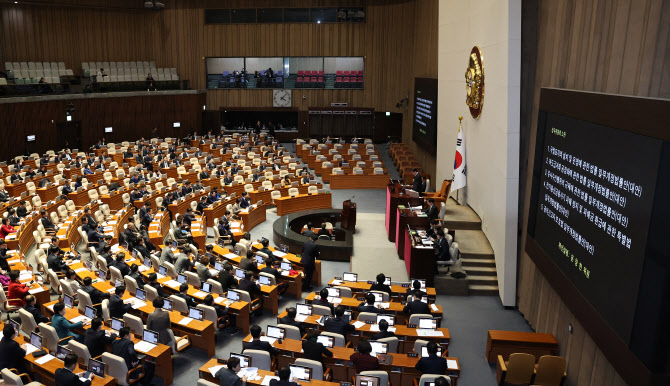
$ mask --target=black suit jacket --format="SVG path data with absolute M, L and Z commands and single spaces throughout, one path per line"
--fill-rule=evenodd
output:
M 111 317 L 119 318 L 123 318 L 123 315 L 131 310 L 133 307 L 129 304 L 124 304 L 123 300 L 115 294 L 110 297 L 109 309 Z
M 302 347 L 304 354 L 304 358 L 321 362 L 323 361 L 323 356 L 333 357 L 333 353 L 322 344 L 316 341 L 308 340 L 302 340 Z
M 358 312 L 365 312 L 379 314 L 383 314 L 383 310 L 378 308 L 374 306 L 368 305 L 364 302 L 357 307 Z
M 278 323 L 298 327 L 300 330 L 301 337 L 305 333 L 305 329 L 302 323 L 290 318 L 287 316 L 278 319 Z
M 234 276 L 228 272 L 221 270 L 217 278 L 222 287 L 223 291 L 226 291 L 231 288 L 236 288 L 237 284 L 236 280 Z
M 437 205 L 433 204 L 428 209 L 424 211 L 427 215 L 427 216 L 431 222 L 432 221 L 438 218 L 439 212 Z
M 269 353 L 272 356 L 276 356 L 279 351 L 275 348 L 268 342 L 257 340 L 252 341 L 243 343 L 243 350 L 249 349 L 265 351 Z
M 392 294 L 392 290 L 391 290 L 390 286 L 382 284 L 377 283 L 373 283 L 375 284 L 372 284 L 370 290 L 373 291 L 380 291 L 388 293 L 390 295 Z
M 413 190 L 415 190 L 417 192 L 421 193 L 423 192 L 422 187 L 422 179 L 420 173 L 418 173 L 414 176 L 413 183 Z
M 25 350 L 21 348 L 19 343 L 4 336 L 0 342 L 0 369 L 8 368 L 12 368 L 23 369 L 24 367 L 22 362 L 26 352 Z
M 103 330 L 96 331 L 90 328 L 86 330 L 84 338 L 84 343 L 87 347 L 92 358 L 102 355 L 106 350 L 106 345 L 109 344 L 115 340 L 117 335 L 113 334 L 108 337 Z
M 448 242 L 445 238 L 442 238 L 439 242 L 437 246 L 437 252 L 436 250 L 437 259 L 440 260 L 448 260 L 450 259 Z
M 316 259 L 319 255 L 319 249 L 317 244 L 312 240 L 310 240 L 303 245 L 301 260 L 301 263 L 303 266 L 308 265 L 314 265 Z
M 174 295 L 185 300 L 188 307 L 195 308 L 197 305 L 195 301 L 189 296 L 185 294 L 181 293 L 178 293 Z
M 403 312 L 408 313 L 411 315 L 414 314 L 430 314 L 430 308 L 428 304 L 423 302 L 419 300 L 415 300 L 407 303 L 403 309 Z
M 68 369 L 62 368 L 58 368 L 55 372 L 55 386 L 88 386 L 92 384 L 90 378 L 83 382 L 80 380 L 78 376 Z
M 128 266 L 128 265 L 123 262 L 117 261 L 116 260 L 112 262 L 111 266 L 112 266 L 116 268 L 121 272 L 122 276 L 126 276 L 126 275 L 130 274 L 130 269 Z
M 42 314 L 42 312 L 36 307 L 28 304 L 25 306 L 25 310 L 32 314 L 37 324 L 42 323 L 49 323 L 50 319 Z
M 313 300 L 312 304 L 313 304 L 326 307 L 330 309 L 331 313 L 331 315 L 334 314 L 334 305 L 331 303 L 326 299 L 315 299 L 317 300 Z
M 447 369 L 447 365 L 446 358 L 440 357 L 436 355 L 431 355 L 428 357 L 423 357 L 419 360 L 415 366 L 416 369 L 420 371 L 424 374 L 445 374 Z
M 393 337 L 397 336 L 392 332 L 386 331 L 381 331 L 372 336 L 372 340 L 376 340 L 385 338 L 389 337 Z
M 251 280 L 241 279 L 239 282 L 239 289 L 248 292 L 251 298 L 251 300 L 253 300 L 261 296 L 260 286 Z
M 119 339 L 112 342 L 112 353 L 124 359 L 129 370 L 133 368 L 133 363 L 138 362 L 137 354 L 134 348 L 134 344 L 131 340 L 127 339 Z
M 82 285 L 81 290 L 87 293 L 91 299 L 92 304 L 98 304 L 102 302 L 103 297 L 105 297 L 105 293 L 91 286 L 83 286 Z
M 325 327 L 328 332 L 336 333 L 341 334 L 346 337 L 347 333 L 355 331 L 355 327 L 345 321 L 340 317 L 334 317 L 336 318 L 331 318 L 325 321 Z

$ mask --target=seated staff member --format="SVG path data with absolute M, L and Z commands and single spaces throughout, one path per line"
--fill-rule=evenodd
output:
M 317 234 L 317 236 L 322 236 L 322 235 L 331 237 L 330 236 L 330 233 L 328 229 L 327 230 L 327 225 L 326 223 L 322 223 L 320 228 Z
M 447 367 L 447 363 L 446 358 L 440 357 L 437 355 L 438 347 L 434 341 L 430 341 L 426 347 L 428 353 L 428 357 L 423 357 L 416 363 L 415 368 L 423 374 L 438 374 L 442 375 L 446 373 Z
M 313 304 L 326 307 L 330 309 L 331 313 L 331 316 L 334 312 L 334 307 L 333 303 L 330 303 L 327 298 L 328 298 L 329 293 L 327 288 L 322 288 L 319 293 L 319 299 L 317 299 L 313 300 L 312 304 Z
M 367 340 L 363 339 L 358 342 L 357 348 L 357 352 L 354 352 L 350 357 L 350 361 L 354 364 L 356 369 L 356 373 L 358 374 L 364 371 L 371 371 L 380 369 L 380 365 L 378 359 L 370 354 L 372 350 L 371 344 Z
M 326 366 L 323 362 L 323 356 L 333 358 L 333 353 L 321 343 L 317 341 L 319 335 L 319 331 L 315 330 L 311 330 L 307 334 L 302 342 L 302 347 L 304 354 L 304 358 L 317 361 L 322 363 L 325 372 Z
M 269 257 L 264 260 L 266 265 L 261 271 L 261 272 L 270 274 L 274 276 L 276 284 L 278 288 L 278 292 L 281 294 L 288 289 L 288 283 L 283 282 L 281 272 L 280 274 L 279 270 L 274 266 L 278 264 L 278 261 L 274 261 Z
M 85 277 L 83 280 L 83 285 L 81 288 L 82 291 L 86 292 L 89 296 L 91 300 L 92 304 L 100 304 L 104 298 L 109 298 L 111 294 L 103 292 L 92 286 L 92 277 Z
M 381 273 L 376 276 L 376 283 L 372 284 L 370 290 L 373 291 L 380 291 L 388 293 L 390 297 L 392 295 L 392 291 L 390 286 L 383 284 L 386 279 L 385 274 Z
M 64 363 L 63 368 L 56 369 L 55 374 L 55 386 L 87 386 L 91 385 L 94 374 L 90 373 L 88 377 L 83 381 L 79 378 L 83 378 L 85 374 L 83 371 L 75 374 L 74 372 L 77 368 L 78 358 L 77 354 L 67 354 L 63 361 Z
M 139 273 L 139 268 L 137 264 L 133 263 L 130 268 L 130 273 L 128 276 L 134 279 L 136 281 L 138 289 L 143 289 L 145 283 L 143 278 L 140 272 Z
M 234 326 L 235 326 L 235 314 L 228 314 L 228 307 L 224 306 L 217 305 L 214 301 L 213 295 L 209 294 L 203 299 L 203 304 L 214 308 L 217 314 L 217 318 L 228 317 L 231 325 L 230 328 L 236 333 L 237 331 Z
M 148 285 L 156 289 L 158 296 L 164 298 L 169 297 L 169 294 L 164 291 L 161 284 L 157 282 L 157 274 L 155 273 L 149 273 L 148 278 L 149 282 L 145 284 Z
M 117 268 L 120 272 L 122 276 L 126 276 L 130 274 L 130 269 L 126 263 L 125 265 L 125 253 L 123 252 L 118 252 L 115 259 L 112 263 L 111 266 Z
M 56 331 L 59 339 L 63 339 L 69 337 L 74 338 L 76 341 L 81 342 L 82 338 L 80 335 L 70 331 L 73 330 L 83 328 L 85 322 L 70 323 L 65 317 L 65 306 L 62 302 L 54 305 L 54 314 L 51 320 L 51 325 Z M 87 324 L 91 322 L 86 322 Z
M 276 357 L 280 351 L 275 348 L 269 343 L 261 340 L 261 332 L 262 330 L 260 326 L 256 325 L 250 327 L 250 332 L 252 340 L 248 342 L 243 342 L 243 351 L 248 349 L 265 351 L 269 353 L 272 357 Z
M 123 327 L 119 332 L 119 338 L 112 343 L 112 353 L 122 358 L 125 362 L 128 369 L 133 369 L 141 363 L 134 348 L 134 344 L 131 339 L 130 328 L 128 327 Z M 152 380 L 155 369 L 155 365 L 152 364 L 144 360 L 142 364 L 145 374 L 141 381 L 141 384 L 146 386 L 150 385 Z

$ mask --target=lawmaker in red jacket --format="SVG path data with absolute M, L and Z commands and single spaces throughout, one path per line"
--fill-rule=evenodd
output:
M 0 227 L 0 236 L 1 240 L 6 238 L 8 234 L 17 232 L 17 231 L 14 227 L 9 224 L 9 222 L 8 218 L 3 218 L 2 220 L 2 224 Z
M 19 271 L 13 270 L 9 272 L 9 276 L 10 280 L 7 297 L 10 305 L 15 306 L 24 307 L 26 303 L 25 302 L 25 297 L 29 292 L 30 288 L 26 285 L 19 282 Z

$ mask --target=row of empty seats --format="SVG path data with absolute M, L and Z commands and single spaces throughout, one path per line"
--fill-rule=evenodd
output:
M 141 81 L 145 81 L 146 77 L 141 76 L 137 75 L 113 75 L 109 76 L 105 76 L 101 78 L 103 79 L 98 79 L 99 82 L 120 82 Z M 178 75 L 161 75 L 155 76 L 151 75 L 155 81 L 178 81 L 179 79 Z
M 60 77 L 74 75 L 72 69 L 67 69 L 64 62 L 6 62 L 5 67 L 8 79 L 14 79 L 16 84 L 24 84 L 39 83 L 40 79 L 44 78 L 47 83 L 60 83 Z M 6 80 L 0 81 L 0 85 L 7 85 Z

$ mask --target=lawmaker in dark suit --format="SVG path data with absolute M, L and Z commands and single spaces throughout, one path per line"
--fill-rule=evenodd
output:
M 36 323 L 36 324 L 43 323 L 49 323 L 49 318 L 43 315 L 39 308 L 35 306 L 36 304 L 36 300 L 34 296 L 28 293 L 25 298 L 26 305 L 25 305 L 24 309 L 32 315 Z
M 106 345 L 112 343 L 116 338 L 118 334 L 112 333 L 109 337 L 102 329 L 102 318 L 95 318 L 91 323 L 91 327 L 85 332 L 84 339 L 84 344 L 88 349 L 91 357 L 97 357 L 106 351 Z
M 375 296 L 371 293 L 367 293 L 365 297 L 366 301 L 359 304 L 357 308 L 358 312 L 365 312 L 379 314 L 383 314 L 383 310 L 379 309 L 380 308 L 375 307 L 374 302 L 375 304 Z
M 449 254 L 449 246 L 447 241 L 443 230 L 438 230 L 435 237 L 436 245 L 436 260 L 443 261 L 450 260 L 451 258 Z
M 385 274 L 381 273 L 376 276 L 376 283 L 372 284 L 370 288 L 371 291 L 379 291 L 388 293 L 390 297 L 392 293 L 391 287 L 385 284 L 384 283 L 386 279 Z
M 305 327 L 302 323 L 295 320 L 297 312 L 295 307 L 286 308 L 286 316 L 282 318 L 278 318 L 278 323 L 292 326 L 296 327 L 300 329 L 300 336 L 304 335 L 305 331 Z
M 327 300 L 329 294 L 327 288 L 323 288 L 319 293 L 319 299 L 317 299 L 313 300 L 312 304 L 313 304 L 326 307 L 330 309 L 331 313 L 331 316 L 334 312 L 334 305 Z
M 125 286 L 119 286 L 115 288 L 115 292 L 110 298 L 109 306 L 110 316 L 117 318 L 123 318 L 124 314 L 129 312 L 132 308 L 132 304 L 125 304 L 122 298 L 125 292 Z
M 335 308 L 335 318 L 330 318 L 325 321 L 325 327 L 328 332 L 337 333 L 343 335 L 346 339 L 347 333 L 355 331 L 355 327 L 343 319 L 345 309 L 341 306 Z
M 410 315 L 415 314 L 430 314 L 430 308 L 427 303 L 422 302 L 421 300 L 424 296 L 419 293 L 415 293 L 413 301 L 407 303 L 403 309 L 403 313 L 409 313 Z
M 125 262 L 125 253 L 123 252 L 119 252 L 116 256 L 115 261 L 113 261 L 111 265 L 116 268 L 120 271 L 122 276 L 125 276 L 130 274 L 130 269 Z
M 446 358 L 440 357 L 436 355 L 438 350 L 437 345 L 434 341 L 430 341 L 427 345 L 426 348 L 428 352 L 428 357 L 423 357 L 416 363 L 415 368 L 423 374 L 436 374 L 445 375 L 447 368 L 447 363 Z
M 317 361 L 322 363 L 324 370 L 326 366 L 323 363 L 323 356 L 333 358 L 333 353 L 321 343 L 316 341 L 319 335 L 319 331 L 311 330 L 307 335 L 305 340 L 302 341 L 302 347 L 304 354 L 304 358 Z
M 133 369 L 141 363 L 134 348 L 134 344 L 131 339 L 130 331 L 130 327 L 123 327 L 119 333 L 119 338 L 112 343 L 112 353 L 122 358 L 125 362 L 128 369 Z M 150 385 L 155 370 L 155 366 L 145 361 L 141 364 L 144 367 L 145 375 L 141 381 L 141 385 Z
M 148 275 L 148 283 L 145 284 L 148 285 L 154 288 L 157 292 L 159 297 L 161 297 L 165 298 L 169 296 L 169 294 L 163 290 L 162 286 L 161 285 L 157 280 L 157 275 L 156 273 L 152 273 Z
M 87 293 L 91 299 L 92 304 L 97 304 L 101 303 L 103 298 L 109 297 L 109 294 L 103 292 L 97 289 L 92 286 L 92 279 L 89 277 L 85 277 L 83 280 L 83 285 L 81 288 L 81 290 Z
M 421 174 L 418 171 L 418 169 L 414 168 L 412 172 L 414 176 L 413 181 L 413 185 L 412 189 L 420 194 L 423 193 L 423 187 Z
M 288 367 L 284 366 L 279 369 L 277 374 L 280 379 L 273 379 L 269 381 L 269 386 L 299 386 L 299 384 L 290 379 L 291 372 Z
M 439 210 L 433 198 L 428 198 L 427 202 L 428 202 L 429 207 L 425 209 L 422 211 L 426 214 L 430 221 L 437 219 L 439 214 Z
M 397 336 L 392 332 L 389 332 L 388 329 L 389 325 L 387 321 L 382 319 L 379 323 L 379 328 L 380 332 L 377 333 L 372 336 L 372 340 L 376 340 L 385 338 L 389 337 L 393 337 Z
M 261 326 L 255 325 L 250 328 L 250 333 L 253 339 L 249 342 L 243 342 L 243 350 L 251 349 L 255 350 L 259 350 L 268 352 L 271 356 L 275 356 L 279 353 L 278 349 L 274 348 L 269 342 L 261 341 Z
M 260 285 L 255 283 L 253 280 L 251 271 L 245 271 L 245 277 L 239 281 L 239 289 L 248 292 L 252 301 L 258 299 L 260 303 L 260 309 L 262 309 L 264 301 L 263 299 Z
M 179 290 L 180 292 L 174 295 L 175 296 L 184 299 L 188 307 L 192 308 L 196 308 L 197 304 L 187 293 L 189 287 L 188 284 L 184 283 L 180 285 Z
M 168 332 L 171 325 L 169 313 L 162 309 L 165 300 L 161 297 L 153 299 L 153 305 L 155 309 L 147 318 L 147 329 L 158 332 L 159 334 L 159 343 L 168 345 L 172 340 Z
M 223 269 L 219 273 L 217 279 L 221 285 L 224 292 L 232 288 L 237 288 L 237 282 L 235 278 L 231 273 L 232 271 L 232 267 L 229 263 L 225 263 Z
M 74 354 L 68 354 L 64 359 L 64 367 L 56 369 L 55 374 L 55 386 L 89 386 L 94 375 L 92 372 L 89 376 L 85 381 L 79 379 L 85 375 L 84 371 L 76 374 L 74 372 L 77 368 L 78 355 Z
M 303 281 L 302 288 L 303 291 L 311 291 L 311 283 L 315 268 L 315 261 L 319 256 L 320 252 L 318 246 L 315 242 L 317 239 L 317 235 L 313 234 L 310 239 L 304 244 L 302 249 L 301 264 L 303 266 L 305 277 Z
M 8 323 L 4 325 L 3 332 L 3 336 L 0 342 L 0 369 L 11 368 L 16 368 L 21 374 L 26 372 L 24 365 L 24 358 L 26 354 L 25 345 L 21 345 L 14 340 L 16 332 L 11 324 Z

